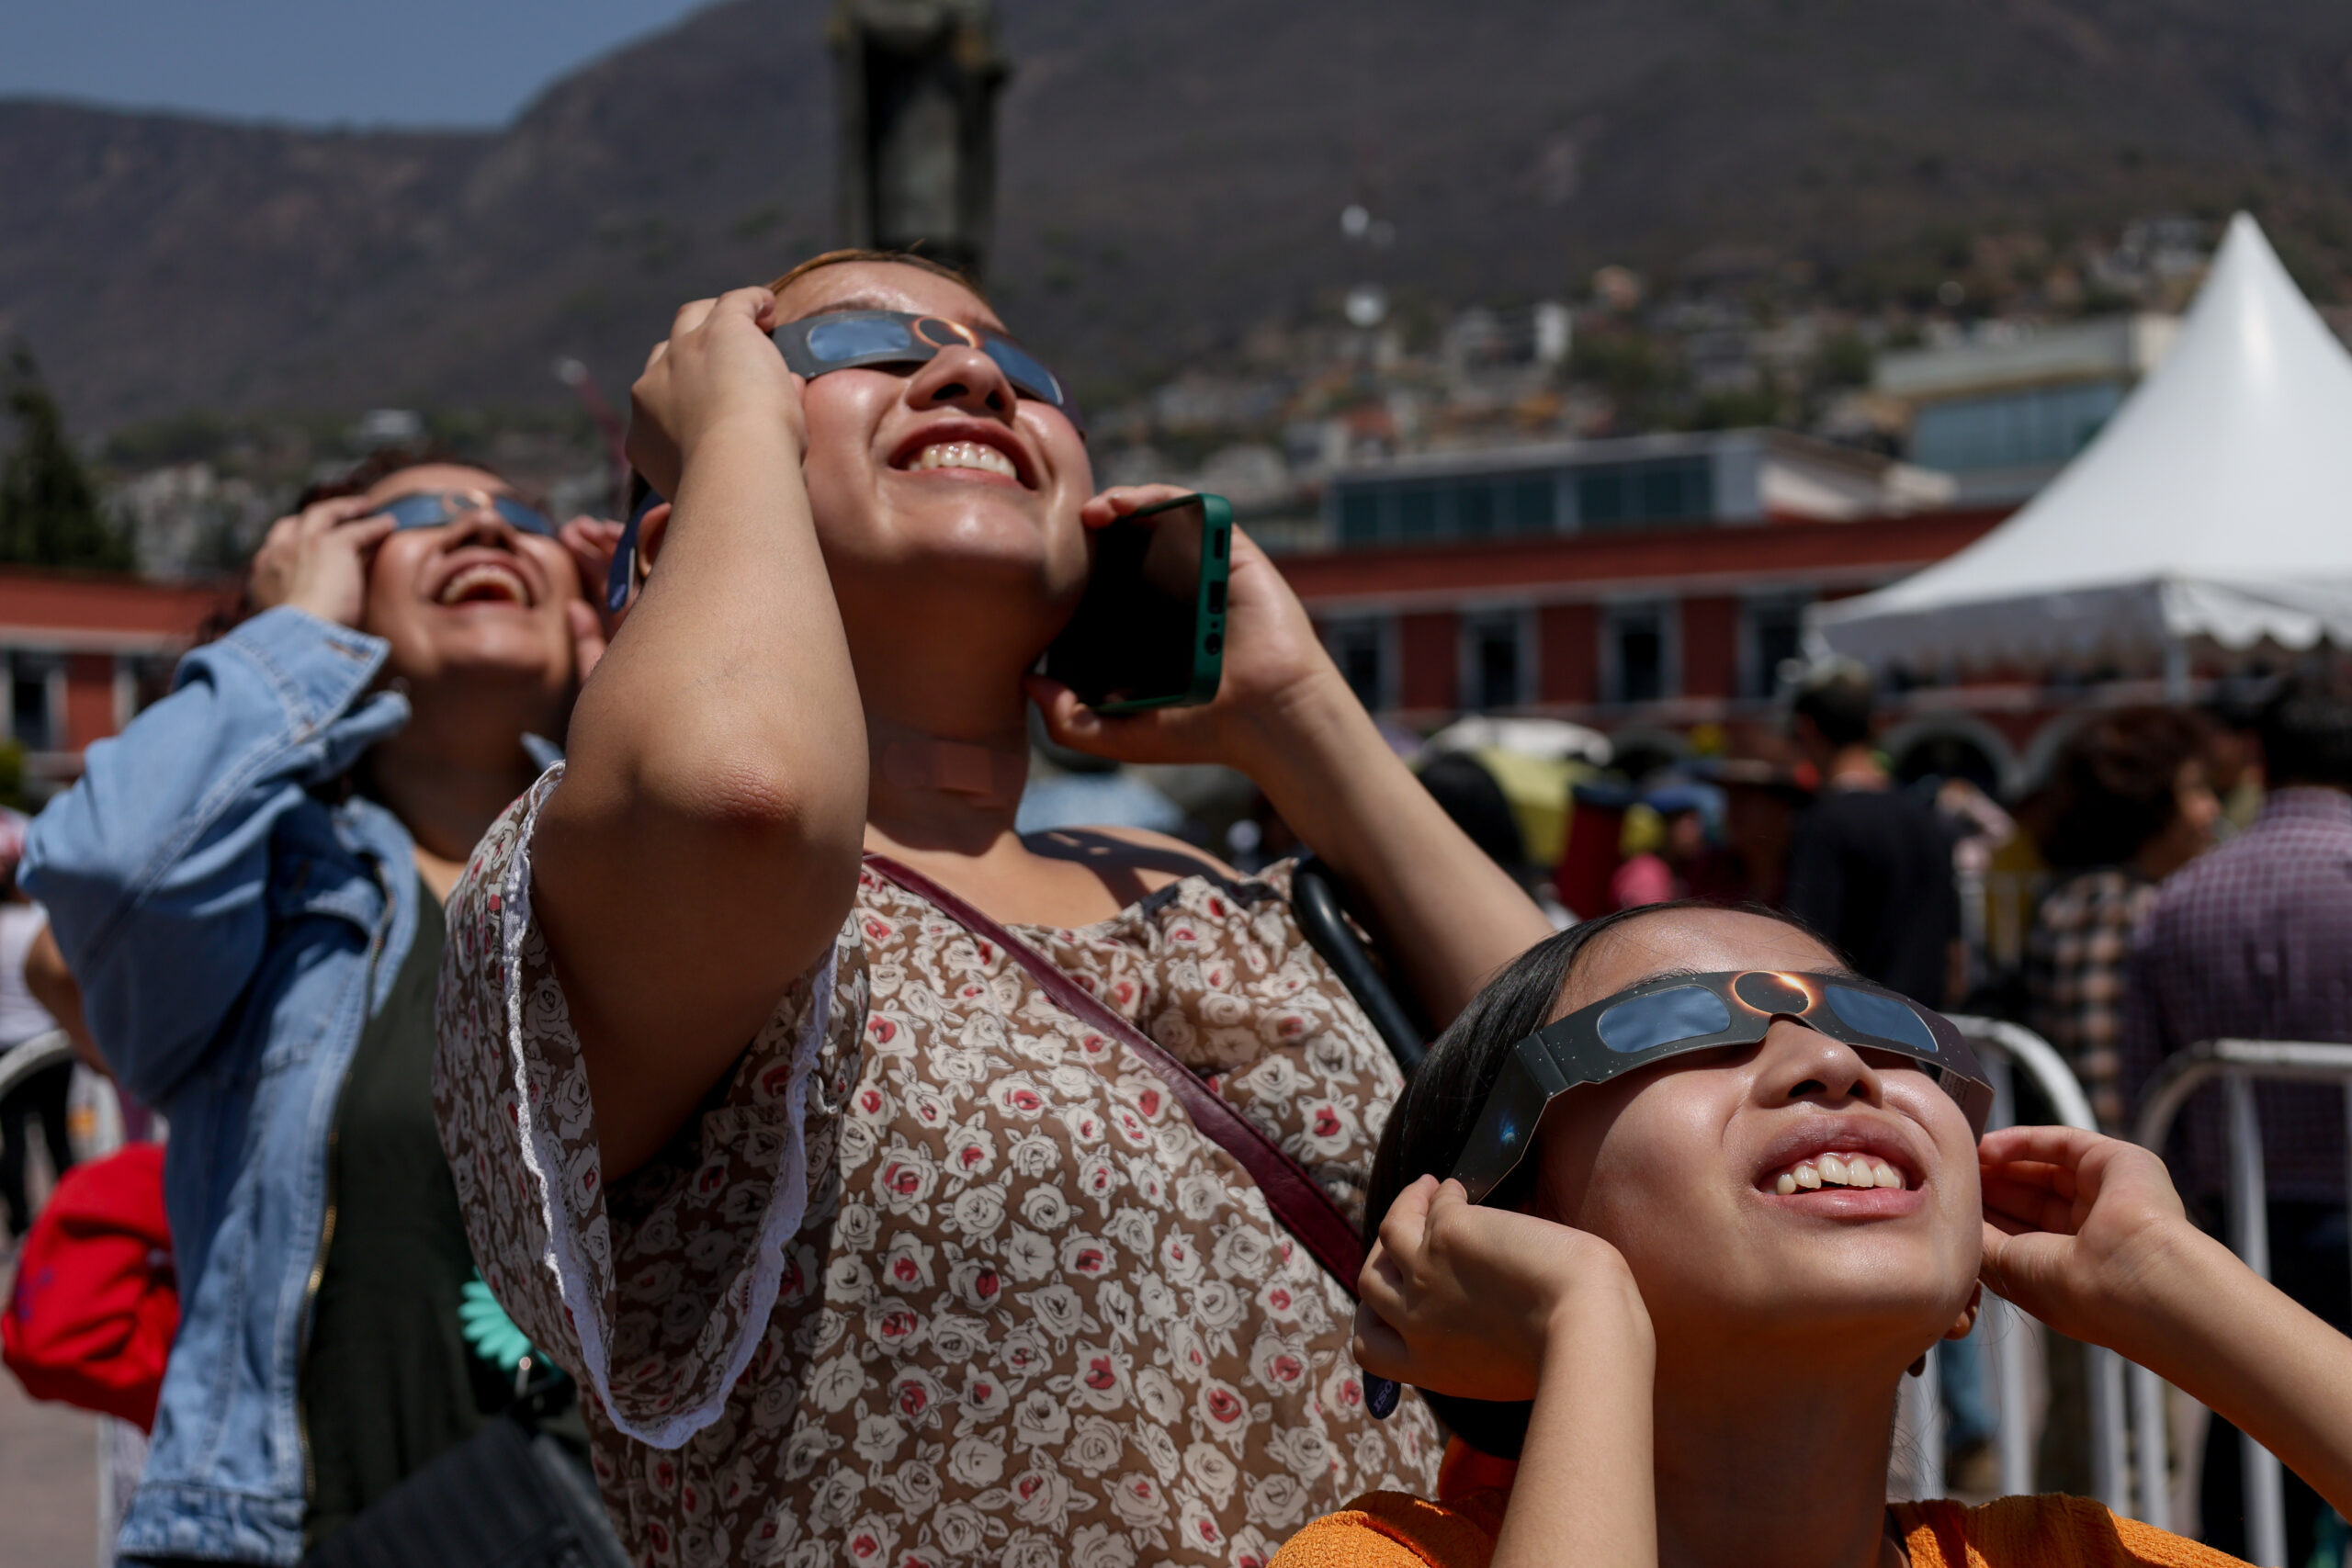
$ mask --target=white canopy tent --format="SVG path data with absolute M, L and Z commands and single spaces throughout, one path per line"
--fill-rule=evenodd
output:
M 2323 641 L 2352 649 L 2352 358 L 2296 288 L 2252 217 L 2237 214 L 2173 349 L 2083 453 L 2023 509 L 1961 553 L 1871 594 L 1815 605 L 1807 618 L 1816 649 L 1910 667 L 2112 663 L 2146 669 L 2161 661 L 2171 679 L 2185 680 L 2191 648 L 2307 649 Z

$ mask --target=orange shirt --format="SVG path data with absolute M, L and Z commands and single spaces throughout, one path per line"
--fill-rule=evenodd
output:
M 1894 1505 L 1891 1510 L 1909 1551 L 1912 1568 L 2245 1568 L 2238 1559 L 2118 1515 L 2093 1500 L 2052 1495 L 2003 1498 L 1977 1508 L 1948 1501 Z M 1441 1483 L 1442 1504 L 1388 1492 L 1368 1494 L 1342 1511 L 1308 1522 L 1277 1554 L 1271 1568 L 1487 1568 L 1494 1550 L 1510 1493 L 1508 1483 L 1456 1492 Z M 1449 1450 L 1446 1478 L 1468 1477 Z

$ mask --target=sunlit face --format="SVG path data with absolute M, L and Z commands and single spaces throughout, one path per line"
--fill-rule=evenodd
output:
M 1759 1046 L 1678 1056 L 1612 1083 L 1579 1089 L 1555 1104 L 1544 1119 L 1536 1210 L 1605 1237 L 1627 1258 L 1665 1346 L 1749 1338 L 1885 1343 L 1910 1357 L 1954 1325 L 1973 1287 L 1981 1249 L 1980 1197 L 1973 1140 L 1962 1111 L 1925 1072 L 1900 1055 L 1856 1048 L 1784 1019 Z M 1559 1012 L 1564 1014 L 1664 973 L 1757 969 L 1817 972 L 1839 967 L 1816 942 L 1780 921 L 1734 911 L 1676 910 L 1636 920 L 1602 935 L 1579 964 Z M 1889 1167 L 1903 1185 L 1780 1187 L 1806 1165 L 1821 1177 L 1826 1157 Z
M 995 363 L 976 348 L 945 348 L 926 365 L 840 369 L 808 380 L 803 392 L 808 437 L 805 474 L 812 511 L 837 597 L 851 618 L 888 614 L 924 581 L 989 596 L 992 609 L 1035 623 L 1039 646 L 1065 621 L 1086 581 L 1089 551 L 1078 512 L 1094 487 L 1085 447 L 1070 420 L 1048 405 L 1020 398 Z M 778 302 L 786 321 L 842 309 L 917 311 L 1001 333 L 1004 327 L 977 296 L 950 279 L 901 265 L 855 263 L 823 267 L 791 285 Z
M 362 628 L 390 642 L 388 670 L 417 684 L 452 674 L 543 685 L 552 695 L 566 692 L 572 678 L 573 648 L 566 606 L 580 596 L 577 571 L 558 540 L 515 530 L 490 507 L 490 496 L 513 493 L 511 486 L 483 471 L 458 466 L 428 465 L 401 470 L 379 482 L 366 497 L 377 504 L 420 492 L 456 492 L 479 498 L 480 507 L 445 525 L 396 530 L 379 544 L 370 564 Z

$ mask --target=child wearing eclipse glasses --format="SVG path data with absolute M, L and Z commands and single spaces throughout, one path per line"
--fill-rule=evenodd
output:
M 1850 975 L 1812 933 L 1779 916 L 1679 903 L 1631 910 L 1563 932 L 1516 960 L 1459 1016 L 1410 1083 L 1384 1133 L 1367 1205 L 1375 1241 L 1363 1276 L 1355 1348 L 1375 1413 L 1414 1383 L 1455 1434 L 1435 1502 L 1380 1492 L 1306 1525 L 1276 1557 L 1275 1568 L 1819 1564 L 1821 1568 L 2222 1565 L 2233 1559 L 2073 1497 L 2013 1497 L 1982 1506 L 1883 1501 L 1896 1388 L 1937 1339 L 1967 1333 L 1987 1286 L 2064 1335 L 2107 1346 L 2156 1371 L 2254 1436 L 2341 1510 L 2352 1494 L 2352 1345 L 2188 1224 L 2160 1160 L 2134 1145 L 2065 1128 L 2018 1127 L 1984 1134 L 1991 1089 L 1963 1040 L 1935 1012 Z

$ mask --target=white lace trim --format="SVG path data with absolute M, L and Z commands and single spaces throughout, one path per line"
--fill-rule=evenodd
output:
M 785 1097 L 786 1125 L 776 1185 L 761 1222 L 746 1273 L 728 1292 L 745 1291 L 745 1305 L 716 1383 L 701 1401 L 650 1423 L 640 1423 L 625 1413 L 612 1393 L 604 1308 L 608 1293 L 589 1264 L 581 1218 L 571 1211 L 568 1183 L 560 1179 L 563 1154 L 553 1129 L 536 1112 L 529 1082 L 529 1057 L 522 1032 L 522 950 L 531 929 L 529 850 L 538 811 L 563 772 L 559 762 L 534 787 L 516 835 L 514 851 L 503 880 L 500 932 L 507 1053 L 517 1100 L 522 1159 L 537 1190 L 548 1248 L 543 1258 L 580 1342 L 583 1368 L 604 1409 L 620 1434 L 661 1450 L 676 1450 L 718 1419 L 765 1334 L 786 1266 L 786 1248 L 805 1218 L 808 1193 L 805 1127 L 808 1081 L 819 1056 L 832 1007 L 838 938 L 819 960 L 813 1001 L 794 1050 Z

